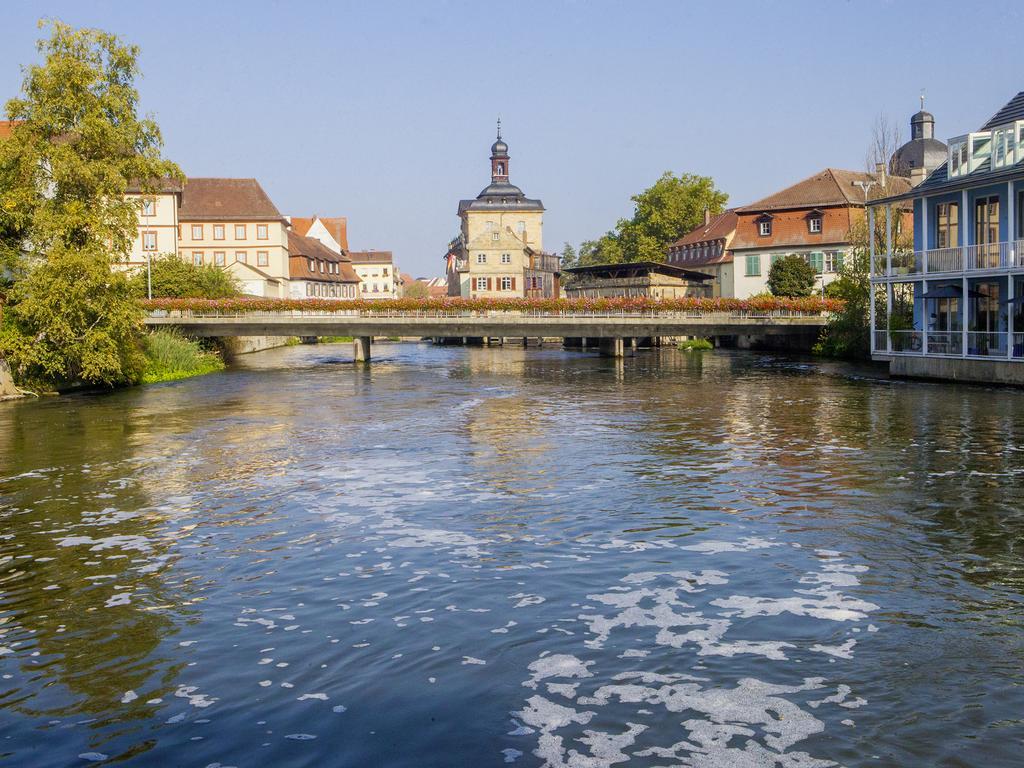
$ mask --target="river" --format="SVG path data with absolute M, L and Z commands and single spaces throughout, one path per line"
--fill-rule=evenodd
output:
M 885 380 L 874 371 L 744 352 L 686 353 L 664 348 L 619 361 L 562 349 L 493 349 L 399 344 L 375 346 L 372 365 L 354 368 L 349 344 L 286 348 L 248 356 L 228 372 L 145 388 L 0 405 L 0 756 L 18 766 L 134 765 L 189 766 L 703 766 L 1017 766 L 1024 751 L 1024 514 L 1024 391 Z

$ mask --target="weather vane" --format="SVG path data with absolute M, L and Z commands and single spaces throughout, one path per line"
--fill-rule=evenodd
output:
M 500 140 L 501 138 L 501 120 L 500 115 L 497 119 L 497 139 Z

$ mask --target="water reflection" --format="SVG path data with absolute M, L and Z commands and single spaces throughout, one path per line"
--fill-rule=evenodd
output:
M 1021 392 L 884 381 L 875 372 L 757 355 L 651 350 L 621 361 L 564 350 L 380 345 L 369 367 L 352 367 L 350 345 L 282 349 L 249 357 L 233 372 L 101 397 L 77 397 L 0 407 L 0 662 L 5 753 L 24 764 L 36 761 L 40 733 L 59 765 L 88 759 L 157 764 L 180 762 L 183 743 L 195 764 L 482 765 L 731 765 L 1012 764 L 1022 736 L 1021 532 Z

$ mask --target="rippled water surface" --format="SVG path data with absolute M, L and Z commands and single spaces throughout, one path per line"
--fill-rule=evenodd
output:
M 348 345 L 290 348 L 249 356 L 232 372 L 123 392 L 0 405 L 0 758 L 24 766 L 122 765 L 551 766 L 1012 766 L 1024 755 L 1024 517 L 1024 392 L 886 381 L 874 373 L 745 353 L 696 354 L 657 349 L 620 362 L 558 349 L 470 349 L 407 344 L 375 347 L 373 365 L 355 369 Z

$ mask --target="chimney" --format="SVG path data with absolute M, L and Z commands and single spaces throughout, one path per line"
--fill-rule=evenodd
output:
M 706 206 L 704 210 L 704 222 L 705 226 L 709 225 L 711 216 L 710 217 L 710 212 L 709 207 Z

